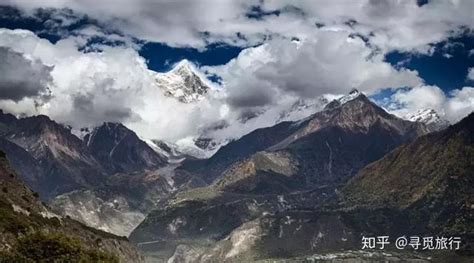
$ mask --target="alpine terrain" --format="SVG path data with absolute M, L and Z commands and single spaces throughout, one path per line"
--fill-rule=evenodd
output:
M 185 259 L 243 261 L 270 258 L 306 256 L 322 252 L 333 251 L 337 248 L 359 249 L 361 231 L 340 218 L 347 208 L 340 208 L 337 201 L 346 184 L 365 166 L 382 157 L 398 146 L 428 133 L 429 129 L 422 123 L 406 121 L 389 114 L 369 100 L 364 94 L 354 90 L 348 95 L 329 103 L 324 110 L 298 122 L 282 123 L 272 127 L 257 130 L 223 147 L 211 159 L 185 162 L 176 172 L 193 174 L 205 181 L 210 185 L 178 193 L 150 214 L 130 235 L 130 239 L 142 249 L 157 258 L 170 258 L 178 262 Z M 367 215 L 363 212 L 347 214 L 347 221 Z
M 0 2 L 0 263 L 107 263 L 111 262 L 182 263 L 288 263 L 311 262 L 342 263 L 404 262 L 417 263 L 474 263 L 474 0 L 334 1 L 216 1 L 202 0 L 180 1 L 85 1 L 69 0 L 39 1 L 9 0 Z

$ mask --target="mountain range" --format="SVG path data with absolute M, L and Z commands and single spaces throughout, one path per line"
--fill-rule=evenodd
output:
M 251 261 L 282 258 L 297 262 L 322 257 L 321 253 L 334 253 L 342 250 L 359 250 L 361 235 L 384 233 L 393 235 L 422 234 L 442 234 L 459 235 L 466 241 L 460 253 L 452 253 L 447 256 L 456 260 L 470 258 L 469 248 L 472 244 L 472 173 L 473 169 L 472 142 L 473 114 L 451 127 L 433 110 L 428 109 L 402 119 L 387 112 L 357 90 L 352 90 L 349 94 L 325 103 L 325 108 L 297 121 L 282 121 L 295 112 L 316 108 L 303 102 L 288 111 L 276 125 L 255 130 L 224 145 L 210 158 L 198 159 L 180 151 L 172 144 L 157 140 L 142 140 L 137 134 L 120 123 L 106 122 L 85 132 L 81 139 L 73 134 L 70 127 L 57 123 L 46 116 L 19 117 L 0 111 L 0 146 L 19 178 L 50 206 L 38 209 L 54 214 L 78 224 L 128 237 L 150 260 L 177 262 Z M 176 85 L 162 82 L 163 86 L 173 90 L 164 92 L 184 103 L 193 103 L 203 99 L 208 90 L 190 64 L 183 62 L 157 79 L 174 80 Z M 405 261 L 444 257 L 446 254 L 399 254 L 392 250 L 395 258 Z M 212 145 L 212 141 L 204 135 L 195 143 Z M 126 258 L 141 261 L 140 256 L 118 254 L 120 259 Z M 357 251 L 348 256 L 362 258 L 368 255 Z M 19 196 L 7 189 L 7 196 Z M 376 254 L 382 261 L 387 255 Z M 126 248 L 133 255 L 134 247 Z
M 355 90 L 350 94 L 329 103 L 324 110 L 309 117 L 296 122 L 283 122 L 271 127 L 259 129 L 244 136 L 238 140 L 232 142 L 223 147 L 209 159 L 185 162 L 180 168 L 198 174 L 209 182 L 213 181 L 216 177 L 233 164 L 250 156 L 255 153 L 263 151 L 267 149 L 274 153 L 293 152 L 294 161 L 299 158 L 320 158 L 326 160 L 322 163 L 326 168 L 319 167 L 319 169 L 332 173 L 332 149 L 334 143 L 334 154 L 346 154 L 337 150 L 340 143 L 353 143 L 352 147 L 365 151 L 366 155 L 362 155 L 361 158 L 367 158 L 366 162 L 374 159 L 371 155 L 379 156 L 406 140 L 428 132 L 428 128 L 422 124 L 403 120 L 389 114 L 369 100 L 366 96 Z M 314 148 L 325 149 L 324 156 L 305 156 L 306 146 L 310 146 L 309 152 Z M 331 142 L 329 137 L 333 133 L 339 133 L 338 142 Z M 359 140 L 358 135 L 370 139 L 380 137 L 378 141 L 374 140 L 366 142 Z M 341 142 L 341 136 L 351 138 L 354 142 Z M 303 169 L 313 169 L 313 167 L 307 167 Z M 336 164 L 334 169 L 339 169 Z M 366 149 L 359 148 L 360 145 Z
M 106 123 L 94 129 L 81 140 L 72 133 L 70 128 L 57 123 L 46 116 L 42 115 L 24 118 L 17 118 L 10 114 L 6 114 L 1 111 L 0 116 L 0 142 L 14 168 L 19 172 L 22 179 L 31 184 L 32 189 L 38 192 L 43 199 L 47 200 L 60 194 L 83 188 L 90 188 L 104 183 L 110 175 L 120 172 L 131 172 L 161 167 L 167 163 L 167 159 L 155 151 L 144 142 L 133 132 L 121 124 L 113 123 Z
M 446 130 L 431 133 L 427 125 L 403 120 L 387 113 L 356 90 L 349 95 L 328 104 L 325 110 L 299 122 L 287 123 L 256 131 L 224 147 L 208 160 L 188 162 L 179 168 L 195 174 L 208 182 L 207 186 L 179 192 L 147 216 L 131 234 L 129 238 L 143 250 L 152 253 L 158 258 L 170 258 L 169 262 L 196 261 L 202 262 L 223 261 L 252 261 L 273 258 L 284 258 L 298 262 L 316 257 L 321 253 L 360 249 L 361 236 L 368 235 L 450 235 L 461 236 L 465 243 L 460 253 L 407 254 L 397 255 L 392 259 L 417 262 L 434 258 L 440 262 L 466 260 L 472 256 L 472 182 L 473 160 L 472 151 L 474 114 Z M 363 254 L 355 254 L 355 258 L 364 258 Z

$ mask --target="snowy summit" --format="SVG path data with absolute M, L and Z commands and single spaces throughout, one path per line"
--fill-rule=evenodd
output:
M 422 109 L 417 111 L 417 112 L 405 116 L 405 119 L 415 122 L 419 122 L 424 123 L 435 130 L 440 130 L 445 128 L 451 124 L 446 120 L 440 117 L 439 115 L 434 109 L 426 108 L 427 109 Z
M 166 96 L 173 97 L 184 103 L 189 103 L 201 100 L 210 89 L 197 74 L 193 65 L 187 60 L 183 60 L 174 66 L 174 68 L 168 72 L 164 73 L 158 73 L 155 75 L 156 85 L 163 91 Z
M 361 95 L 362 93 L 356 89 L 355 88 L 351 90 L 348 95 L 346 95 L 332 101 L 325 106 L 325 109 L 330 109 L 339 107 L 344 104 L 355 99 Z

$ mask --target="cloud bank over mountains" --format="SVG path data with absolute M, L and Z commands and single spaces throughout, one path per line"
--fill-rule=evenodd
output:
M 5 47 L 0 47 L 0 59 L 2 62 L 0 65 L 0 72 L 2 72 L 2 77 L 0 77 L 0 100 L 10 100 L 14 102 L 18 102 L 26 98 L 38 98 L 43 96 L 43 99 L 47 99 L 49 91 L 48 87 L 53 79 L 50 74 L 51 70 L 51 67 L 46 66 L 40 61 L 36 59 L 29 59 L 21 53 L 13 51 L 11 48 Z
M 96 125 L 103 121 L 123 122 L 145 137 L 173 140 L 186 139 L 224 119 L 229 123 L 220 136 L 238 137 L 256 128 L 272 125 L 282 112 L 299 100 L 316 100 L 319 96 L 344 94 L 354 87 L 370 95 L 391 87 L 395 92 L 385 102 L 386 108 L 401 116 L 424 107 L 432 107 L 451 121 L 458 120 L 474 109 L 474 88 L 469 86 L 461 87 L 446 94 L 439 87 L 427 85 L 417 71 L 393 65 L 386 61 L 385 55 L 394 50 L 416 54 L 431 54 L 435 44 L 461 32 L 474 30 L 473 1 L 432 1 L 421 6 L 415 1 L 343 1 L 269 1 L 141 1 L 121 0 L 111 5 L 109 1 L 38 1 L 10 0 L 5 3 L 18 8 L 26 15 L 34 17 L 36 8 L 54 8 L 50 27 L 60 32 L 79 17 L 85 15 L 96 23 L 78 28 L 54 44 L 29 31 L 0 29 L 0 56 L 5 59 L 0 78 L 0 108 L 19 114 L 46 114 L 55 120 L 69 124 L 76 128 Z M 148 69 L 146 59 L 138 54 L 141 41 L 161 42 L 171 46 L 205 49 L 210 43 L 223 43 L 245 47 L 240 54 L 226 64 L 216 66 L 196 65 L 202 72 L 219 77 L 221 83 L 210 83 L 216 92 L 210 94 L 209 98 L 192 104 L 183 104 L 162 94 L 154 84 L 153 72 Z M 90 43 L 90 39 L 98 36 L 121 42 L 113 45 Z M 246 115 L 259 115 L 245 124 L 240 121 Z M 65 12 L 63 8 L 69 8 L 73 13 Z
M 249 48 L 243 51 L 237 58 L 222 66 L 215 67 L 208 69 L 213 73 L 221 76 L 224 81 L 226 89 L 230 95 L 229 103 L 235 107 L 260 106 L 275 103 L 283 96 L 289 95 L 303 98 L 320 96 L 327 93 L 338 94 L 343 94 L 352 88 L 356 88 L 371 93 L 381 88 L 413 86 L 419 85 L 423 82 L 415 71 L 404 69 L 396 69 L 384 60 L 384 56 L 373 52 L 359 37 L 348 37 L 346 32 L 332 31 L 318 31 L 316 40 L 289 41 L 284 39 L 276 39 L 254 48 Z

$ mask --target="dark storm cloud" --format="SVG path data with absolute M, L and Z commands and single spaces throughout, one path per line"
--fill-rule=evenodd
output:
M 93 118 L 93 122 L 99 123 L 104 120 L 116 122 L 123 122 L 127 120 L 139 120 L 139 117 L 135 114 L 133 112 L 131 108 L 115 103 L 113 99 L 106 100 L 111 104 L 109 105 L 99 97 L 99 98 L 92 93 L 81 94 L 80 93 L 72 95 L 72 98 L 74 113 L 76 119 L 81 119 L 85 118 L 89 119 Z M 86 122 L 88 120 L 83 120 Z
M 52 68 L 43 64 L 38 60 L 30 60 L 26 58 L 20 53 L 16 52 L 9 48 L 5 47 L 0 47 L 0 74 L 0 100 L 11 100 L 17 102 L 25 98 L 46 97 L 49 95 L 49 91 L 48 87 L 52 81 L 51 72 Z
M 227 99 L 228 103 L 234 107 L 238 108 L 242 107 L 244 108 L 251 107 L 249 108 L 256 107 L 265 106 L 272 103 L 275 99 L 275 95 L 273 90 L 262 88 L 247 88 L 245 92 L 233 94 Z
M 73 105 L 75 109 L 82 111 L 93 111 L 93 94 L 87 93 L 89 94 L 78 94 L 74 96 L 73 97 Z
M 107 117 L 107 119 L 115 120 L 118 121 L 122 121 L 130 119 L 135 120 L 137 120 L 137 116 L 135 116 L 133 112 L 130 108 L 124 107 L 125 108 L 111 109 L 104 112 L 104 113 Z

